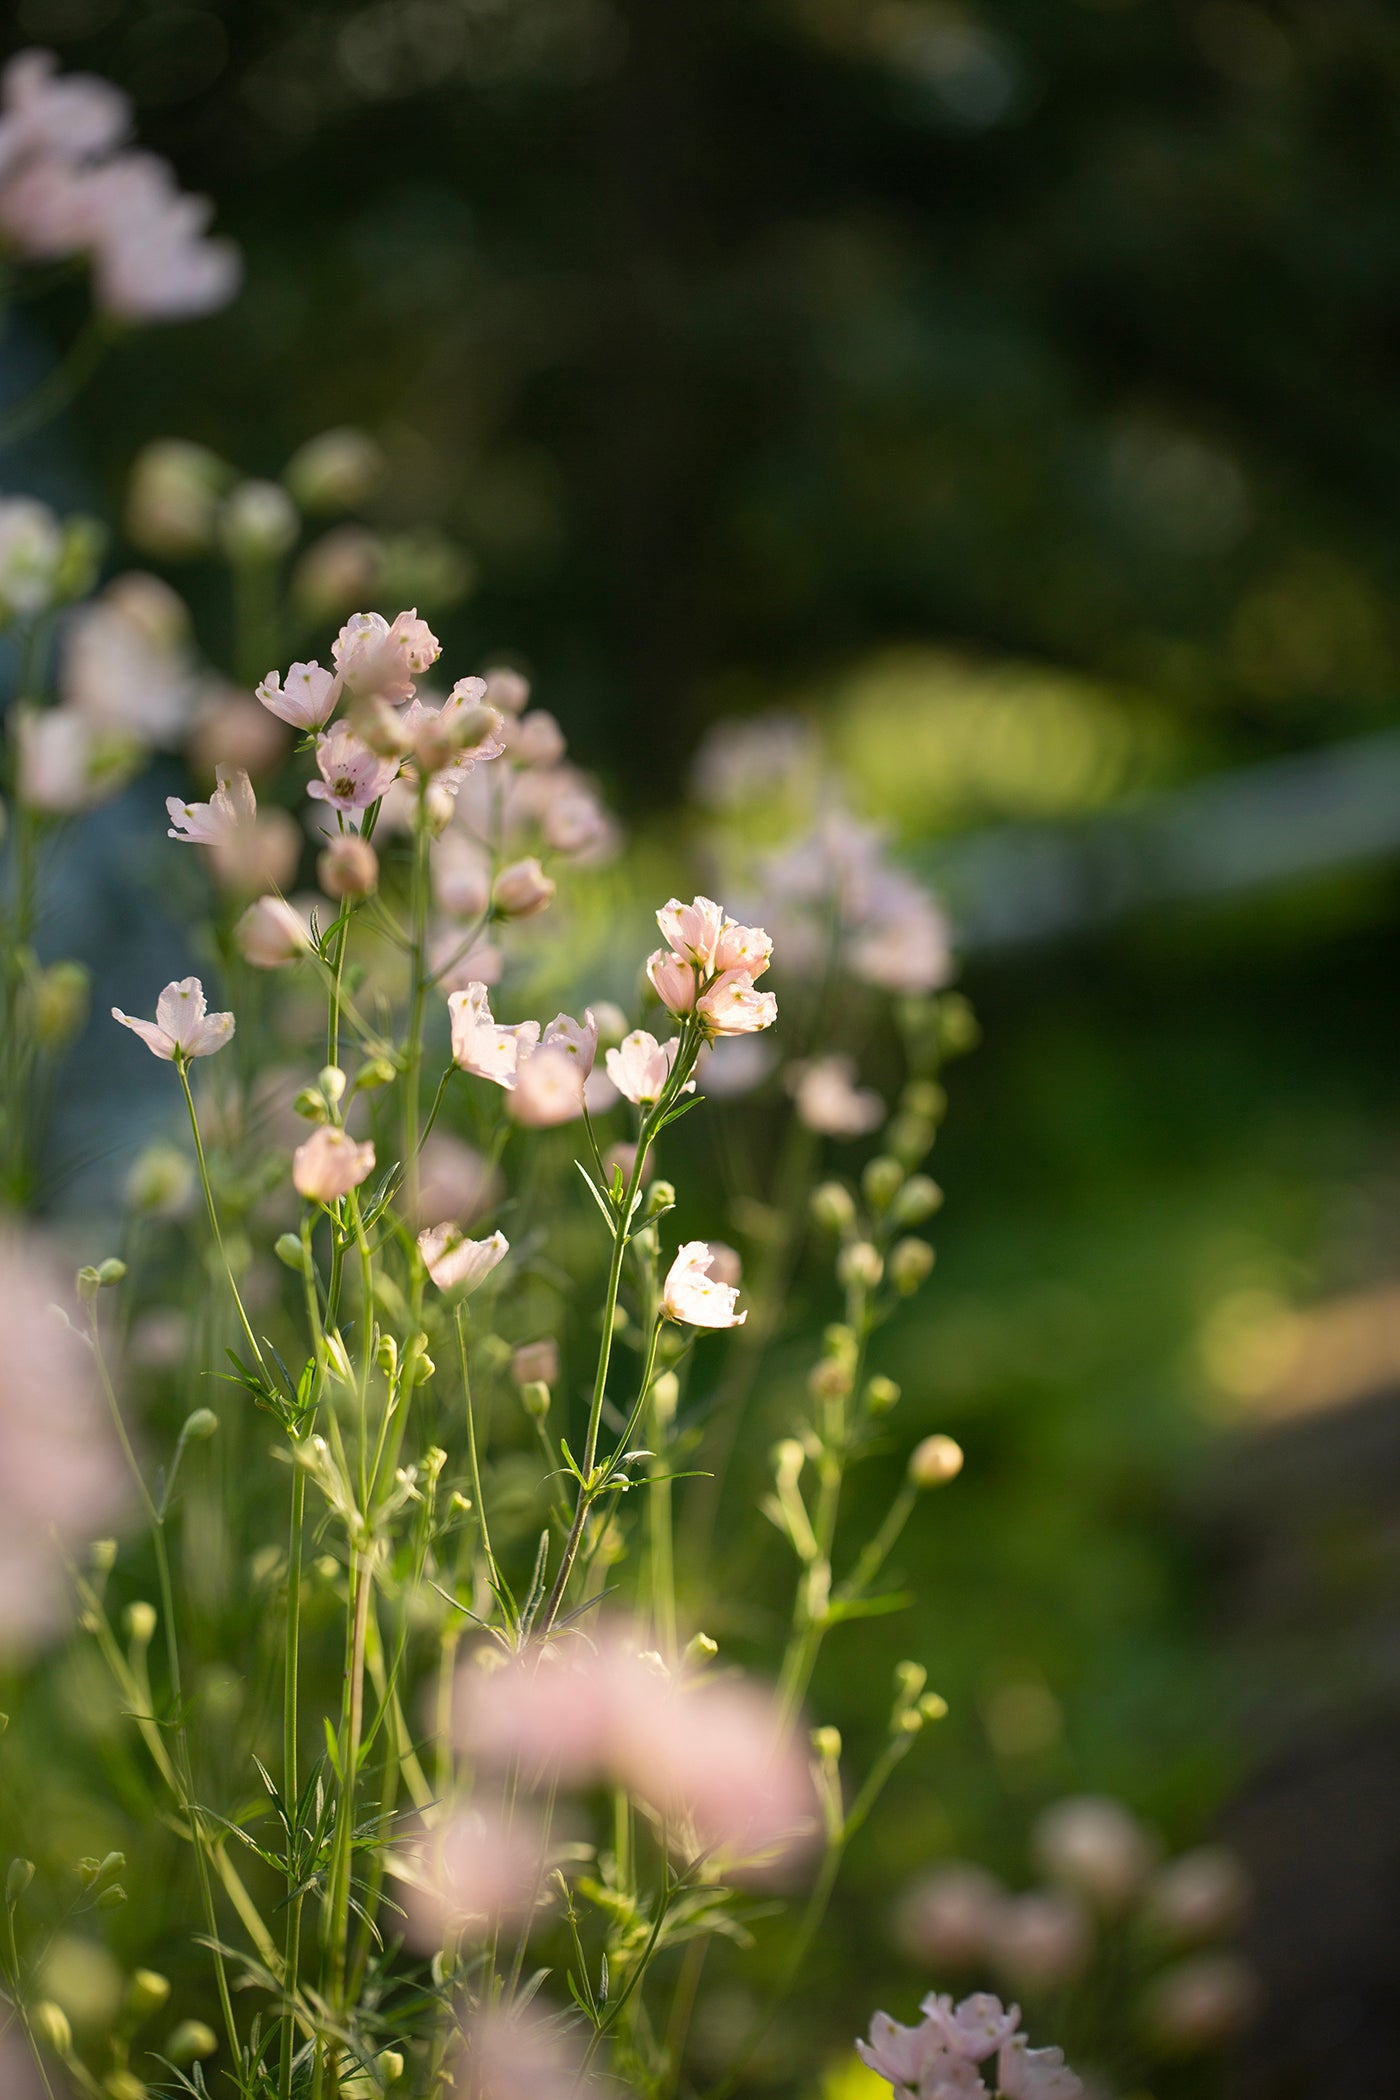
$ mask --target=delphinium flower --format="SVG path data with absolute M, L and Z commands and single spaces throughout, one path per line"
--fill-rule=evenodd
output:
M 667 1317 L 676 1322 L 710 1329 L 725 1329 L 743 1324 L 748 1313 L 735 1311 L 738 1293 L 734 1286 L 719 1280 L 712 1272 L 716 1264 L 716 1253 L 707 1242 L 695 1241 L 681 1246 L 667 1275 L 663 1290 L 663 1303 Z
M 635 1105 L 648 1106 L 656 1102 L 669 1079 L 679 1047 L 679 1038 L 673 1038 L 661 1045 L 648 1031 L 634 1030 L 618 1046 L 607 1051 L 605 1061 L 607 1076 L 618 1093 Z M 687 1081 L 684 1091 L 694 1092 L 695 1080 Z
M 58 682 L 63 702 L 96 723 L 134 735 L 147 745 L 170 750 L 181 743 L 190 729 L 200 687 L 191 650 L 189 614 L 182 600 L 168 585 L 155 577 L 135 570 L 113 579 L 95 598 L 70 612 L 63 628 Z
M 51 1630 L 61 1617 L 66 1586 L 65 1561 L 122 1513 L 127 1477 L 104 1406 L 92 1350 L 58 1307 L 68 1294 L 62 1272 L 37 1242 L 23 1242 L 8 1232 L 0 1236 L 0 1334 L 3 1338 L 4 1373 L 0 1380 L 0 1655 L 12 1655 Z
M 570 2033 L 556 2020 L 546 2019 L 535 2000 L 528 2006 L 484 2008 L 469 2015 L 464 2022 L 460 2060 L 453 2089 L 465 2100 L 594 2100 L 604 2089 L 600 2081 L 584 2070 L 582 2052 Z
M 285 967 L 311 951 L 314 944 L 309 922 L 295 906 L 280 896 L 270 895 L 260 898 L 246 908 L 234 926 L 233 936 L 240 953 L 254 967 L 271 970 Z
M 512 1100 L 512 1111 L 519 1121 L 541 1127 L 574 1119 L 584 1114 L 584 1085 L 593 1067 L 597 1043 L 597 1025 L 590 1010 L 581 1022 L 561 1013 L 544 1029 L 534 1020 L 504 1026 L 493 1019 L 486 983 L 475 981 L 448 996 L 453 1060 L 462 1070 L 500 1086 L 520 1101 Z
M 216 1053 L 227 1045 L 235 1032 L 235 1018 L 231 1012 L 209 1013 L 201 980 L 192 977 L 168 984 L 157 999 L 155 1022 L 134 1018 L 113 1006 L 112 1017 L 138 1035 L 157 1058 L 184 1062 Z
M 472 1293 L 509 1252 L 508 1242 L 498 1230 L 482 1241 L 468 1238 L 456 1223 L 442 1223 L 418 1233 L 417 1244 L 430 1277 L 439 1290 Z
M 214 879 L 223 887 L 242 892 L 288 881 L 295 869 L 300 843 L 295 823 L 288 812 L 276 808 L 260 810 L 248 773 L 217 767 L 216 788 L 208 802 L 188 802 L 175 797 L 166 798 L 172 838 L 204 847 Z
M 347 1195 L 366 1180 L 376 1164 L 375 1146 L 372 1141 L 356 1142 L 344 1129 L 323 1124 L 295 1150 L 293 1157 L 293 1182 L 298 1193 L 309 1200 L 328 1205 Z
M 342 719 L 317 738 L 316 762 L 321 777 L 309 783 L 307 793 L 311 799 L 323 801 L 344 815 L 356 818 L 383 796 L 397 777 L 402 760 L 397 756 L 381 757 Z
M 256 697 L 268 711 L 293 727 L 305 731 L 322 727 L 334 712 L 340 698 L 341 686 L 338 675 L 314 662 L 292 662 L 284 683 L 279 670 L 270 671 L 256 689 Z
M 882 1096 L 874 1090 L 857 1088 L 855 1060 L 840 1055 L 830 1055 L 788 1066 L 783 1078 L 794 1099 L 798 1119 L 816 1133 L 842 1138 L 854 1138 L 877 1129 L 885 1119 L 886 1109 Z
M 675 898 L 657 913 L 658 924 L 669 945 L 648 958 L 647 975 L 662 1004 L 677 1017 L 695 1012 L 707 1038 L 754 1034 L 772 1025 L 778 1013 L 774 995 L 755 990 L 755 980 L 767 969 L 774 944 L 762 928 L 746 926 L 729 918 L 722 907 L 707 897 L 697 897 L 687 906 Z
M 92 261 L 94 298 L 100 309 L 130 323 L 175 320 L 214 311 L 234 297 L 241 275 L 238 252 L 230 242 L 206 237 L 212 208 L 206 200 L 180 193 L 169 164 L 149 153 L 120 150 L 130 127 L 130 103 L 117 88 L 91 75 L 58 76 L 52 54 L 29 49 L 12 58 L 0 78 L 0 241 L 25 260 L 46 261 L 86 254 Z
M 931 1994 L 921 2002 L 922 2022 L 916 2027 L 903 2026 L 883 2013 L 875 2014 L 868 2039 L 855 2044 L 862 2061 L 898 2095 L 917 2100 L 988 2100 L 993 2093 L 1007 2100 L 1081 2100 L 1083 2083 L 1065 2064 L 1059 2048 L 1033 2050 L 1019 2029 L 1020 2009 L 986 1993 L 977 1993 L 955 2004 L 949 1995 Z M 977 2066 L 996 2058 L 990 2087 Z
M 397 1871 L 407 1883 L 406 1906 L 409 1937 L 426 1951 L 439 1947 L 450 1933 L 480 1939 L 530 1911 L 545 1863 L 541 1830 L 523 1814 L 506 1815 L 495 1800 L 474 1798 L 451 1809 L 441 1823 L 395 1861 Z
M 131 777 L 142 756 L 141 746 L 131 737 L 102 728 L 71 707 L 38 708 L 18 703 L 9 710 L 8 728 L 15 745 L 15 793 L 22 805 L 44 816 L 65 817 L 89 810 L 119 791 Z

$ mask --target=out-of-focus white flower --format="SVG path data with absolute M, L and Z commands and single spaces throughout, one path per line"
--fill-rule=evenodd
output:
M 368 1177 L 377 1162 L 373 1141 L 358 1143 L 342 1129 L 324 1124 L 295 1150 L 293 1156 L 293 1182 L 297 1192 L 307 1199 L 329 1205 L 348 1194 Z
M 384 476 L 387 464 L 382 447 L 365 431 L 351 427 L 338 427 L 322 432 L 303 443 L 288 462 L 283 478 L 294 499 L 304 510 L 329 513 L 357 508 L 372 493 Z
M 1258 1979 L 1244 1960 L 1223 1951 L 1192 1955 L 1157 1975 L 1144 1998 L 1143 2017 L 1150 2033 L 1165 2049 L 1185 2055 L 1219 2046 L 1245 2027 L 1257 2008 L 1260 1995 Z
M 64 549 L 63 531 L 56 516 L 46 504 L 27 497 L 0 498 L 0 618 L 29 618 L 46 610 L 53 600 Z
M 203 446 L 176 439 L 160 439 L 145 445 L 135 459 L 129 477 L 124 521 L 128 538 L 143 550 L 169 560 L 207 553 L 213 545 L 217 505 L 231 471 L 217 455 Z
M 455 1135 L 439 1129 L 429 1134 L 419 1155 L 417 1224 L 450 1217 L 465 1225 L 488 1212 L 499 1202 L 502 1188 L 500 1173 L 479 1151 Z
M 175 748 L 188 732 L 198 694 L 198 682 L 188 648 L 189 617 L 181 598 L 157 577 L 133 571 L 113 580 L 95 601 L 74 610 L 65 625 L 58 677 L 64 701 L 97 724 L 130 733 L 160 748 Z
M 567 748 L 566 740 L 555 717 L 544 709 L 533 709 L 519 717 L 510 733 L 508 747 L 513 760 L 525 766 L 545 768 L 555 766 L 564 758 Z
M 18 799 L 33 811 L 56 816 L 73 814 L 92 808 L 125 786 L 141 757 L 141 747 L 133 738 L 100 726 L 70 706 L 41 709 L 20 704 L 10 710 L 10 726 L 16 745 L 16 791 Z
M 748 1312 L 736 1312 L 737 1289 L 713 1277 L 715 1253 L 707 1243 L 698 1241 L 682 1244 L 665 1279 L 663 1302 L 666 1315 L 674 1321 L 704 1328 L 723 1329 L 743 1324 Z
M 1032 1832 L 1032 1851 L 1046 1877 L 1078 1893 L 1107 1914 L 1119 1914 L 1140 1896 L 1154 1863 L 1157 1848 L 1150 1835 L 1122 1803 L 1108 1796 L 1074 1796 L 1054 1804 L 1039 1817 Z
M 301 527 L 296 508 L 281 484 L 253 477 L 236 483 L 224 500 L 218 515 L 218 536 L 225 553 L 234 561 L 275 561 L 294 547 Z
M 504 917 L 517 919 L 535 916 L 547 909 L 555 894 L 557 885 L 545 874 L 537 857 L 527 857 L 508 866 L 497 876 L 492 891 L 492 900 L 498 912 Z
M 3 1337 L 4 1374 L 0 1381 L 0 1653 L 14 1655 L 51 1631 L 62 1617 L 66 1585 L 65 1560 L 121 1514 L 126 1500 L 126 1475 L 107 1417 L 90 1348 L 56 1307 L 67 1295 L 63 1274 L 35 1242 L 26 1243 L 7 1233 L 0 1237 L 0 1333 Z M 3 2090 L 9 2095 L 8 2059 L 1 2057 Z
M 935 1867 L 910 1885 L 898 1906 L 898 1931 L 901 1944 L 926 1969 L 966 1969 L 986 1959 L 999 1925 L 1005 1891 L 996 1877 L 978 1864 L 954 1861 Z
M 1145 1901 L 1145 1917 L 1164 1936 L 1183 1942 L 1209 1940 L 1237 1927 L 1249 1907 L 1250 1891 L 1248 1878 L 1238 1856 L 1222 1845 L 1202 1845 L 1164 1864 L 1152 1878 Z
M 430 1277 L 440 1290 L 474 1291 L 509 1251 L 509 1244 L 499 1231 L 480 1241 L 468 1238 L 455 1223 L 443 1223 L 419 1232 L 417 1243 Z
M 205 993 L 199 978 L 191 977 L 168 984 L 158 997 L 155 1023 L 131 1017 L 114 1007 L 112 1017 L 136 1033 L 156 1057 L 169 1061 L 210 1056 L 225 1047 L 235 1032 L 235 1016 L 230 1012 L 208 1013 Z
M 818 1133 L 843 1138 L 853 1138 L 874 1131 L 885 1120 L 886 1108 L 882 1097 L 872 1089 L 857 1089 L 855 1060 L 841 1055 L 829 1055 L 789 1067 L 783 1077 L 793 1096 L 798 1117 L 806 1127 Z
M 1039 1993 L 1062 1986 L 1082 1974 L 1092 1950 L 1092 1925 L 1084 1906 L 1065 1890 L 1036 1890 L 1005 1899 L 1000 1905 L 990 1939 L 990 1956 L 999 1973 L 1011 1986 L 1029 1993 Z
M 287 899 L 274 895 L 260 897 L 246 908 L 234 926 L 234 939 L 244 960 L 261 969 L 277 969 L 290 964 L 309 952 L 314 946 L 310 927 L 305 917 Z
M 600 2081 L 582 2069 L 582 2051 L 560 2023 L 543 2018 L 536 2003 L 525 2010 L 489 2009 L 473 2015 L 463 2025 L 463 2050 L 457 2077 L 457 2090 L 464 2100 L 593 2100 L 604 2091 Z

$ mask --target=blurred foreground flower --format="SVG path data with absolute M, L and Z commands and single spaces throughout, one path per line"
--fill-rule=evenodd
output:
M 882 2012 L 873 2019 L 869 2041 L 856 2041 L 861 2060 L 900 2095 L 917 2095 L 919 2100 L 988 2100 L 989 2092 L 1010 2100 L 1078 2100 L 1084 2090 L 1081 2080 L 1065 2064 L 1059 2048 L 1031 2049 L 1026 2037 L 1018 2031 L 1021 2010 L 989 1994 L 975 1994 L 955 2005 L 950 1995 L 931 1994 L 920 2003 L 924 2018 L 918 2027 L 904 2027 Z M 998 2060 L 990 2089 L 975 2067 L 993 2056 Z
M 4 1374 L 0 1381 L 0 1653 L 24 1646 L 51 1629 L 61 1617 L 66 1582 L 65 1561 L 119 1515 L 125 1500 L 125 1476 L 120 1453 L 109 1425 L 91 1349 L 58 1307 L 67 1294 L 63 1274 L 37 1246 L 0 1236 L 0 1328 L 4 1349 Z

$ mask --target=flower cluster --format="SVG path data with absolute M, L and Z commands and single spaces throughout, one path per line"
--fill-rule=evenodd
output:
M 767 1029 L 776 1019 L 777 1003 L 773 993 L 756 991 L 756 981 L 768 968 L 774 944 L 762 928 L 743 925 L 727 916 L 722 906 L 700 895 L 687 905 L 674 898 L 656 914 L 659 926 L 668 946 L 653 953 L 647 961 L 647 975 L 661 1003 L 675 1016 L 695 1015 L 707 1039 L 747 1035 Z
M 171 321 L 211 312 L 226 305 L 238 289 L 242 267 L 234 244 L 206 235 L 213 208 L 207 200 L 180 192 L 169 164 L 153 154 L 123 149 L 131 114 L 128 98 L 108 82 L 82 73 L 59 77 L 52 54 L 30 49 L 12 58 L 0 78 L 0 239 L 27 261 L 52 261 L 85 254 L 92 262 L 95 299 L 103 312 L 130 323 Z
M 999 1997 L 978 1993 L 956 2004 L 948 1994 L 931 1994 L 921 2002 L 922 2022 L 916 2027 L 903 2026 L 884 2013 L 875 2014 L 868 2040 L 855 2044 L 863 2062 L 907 2100 L 988 2100 L 989 2092 L 1005 2100 L 1081 2100 L 1084 2084 L 1066 2065 L 1059 2048 L 1032 2049 L 1019 2027 L 1020 2007 L 1003 2005 Z M 989 2088 L 977 2067 L 996 2057 L 994 2083 Z

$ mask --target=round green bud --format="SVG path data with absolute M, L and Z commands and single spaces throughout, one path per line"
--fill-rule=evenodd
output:
M 345 1092 L 347 1081 L 345 1071 L 336 1065 L 328 1064 L 318 1074 L 317 1085 L 326 1100 L 333 1104 L 338 1104 Z
M 812 1730 L 811 1737 L 812 1746 L 817 1755 L 824 1763 L 835 1764 L 839 1761 L 842 1750 L 842 1739 L 839 1729 L 831 1725 L 822 1725 Z
M 947 1107 L 947 1092 L 938 1082 L 926 1079 L 914 1079 L 903 1088 L 900 1099 L 901 1110 L 936 1126 L 944 1119 Z
M 71 1039 L 82 1027 L 89 1011 L 91 980 L 89 971 L 78 961 L 62 961 L 52 965 L 41 973 L 33 988 L 33 1026 L 38 1040 L 49 1048 L 58 1048 Z
M 862 1188 L 868 1203 L 877 1211 L 883 1211 L 893 1202 L 904 1180 L 904 1169 L 898 1160 L 887 1155 L 878 1155 L 867 1163 L 862 1175 Z
M 143 2019 L 166 2003 L 170 1995 L 171 1987 L 169 1979 L 154 1970 L 139 1967 L 133 1974 L 128 1993 L 128 2006 L 134 2018 Z
M 31 2016 L 33 2027 L 40 2038 L 61 2058 L 66 2059 L 71 2056 L 73 2047 L 72 2029 L 67 2015 L 55 2001 L 46 1999 L 34 2004 Z
M 198 2020 L 188 2020 L 181 2023 L 169 2036 L 166 2043 L 165 2054 L 178 2066 L 211 2056 L 218 2047 L 218 2037 L 208 2025 Z
M 21 1901 L 33 1881 L 36 1869 L 32 1861 L 18 1857 L 11 1861 L 6 1877 L 5 1898 L 8 1907 L 13 1908 Z
M 674 1206 L 676 1201 L 675 1187 L 670 1181 L 659 1179 L 652 1184 L 648 1194 L 645 1216 L 649 1219 L 653 1219 Z
M 933 1142 L 936 1133 L 934 1124 L 926 1118 L 902 1112 L 888 1128 L 887 1137 L 891 1152 L 908 1168 L 914 1167 L 925 1157 Z
M 696 1664 L 713 1659 L 718 1653 L 718 1643 L 710 1636 L 702 1631 L 697 1631 L 688 1642 L 683 1659 L 687 1663 Z
M 94 1570 L 100 1573 L 110 1572 L 116 1561 L 118 1549 L 117 1541 L 113 1539 L 101 1539 L 93 1542 L 91 1549 L 91 1560 Z
M 877 1415 L 891 1411 L 898 1403 L 901 1397 L 901 1389 L 895 1381 L 882 1374 L 877 1374 L 869 1379 L 865 1389 L 864 1400 L 867 1411 Z
M 942 1206 L 944 1198 L 942 1189 L 928 1175 L 916 1174 L 908 1179 L 899 1191 L 890 1208 L 891 1223 L 901 1228 L 919 1225 L 935 1214 Z
M 96 1907 L 102 1910 L 111 1910 L 124 1906 L 128 1899 L 126 1890 L 119 1884 L 113 1884 L 103 1889 L 96 1899 Z
M 187 1443 L 205 1441 L 213 1437 L 218 1432 L 219 1420 L 213 1410 L 206 1406 L 193 1411 L 187 1418 L 181 1433 L 182 1440 Z
M 813 1219 L 823 1229 L 838 1236 L 851 1229 L 855 1221 L 855 1204 L 849 1191 L 843 1184 L 832 1181 L 820 1185 L 813 1192 L 810 1204 Z
M 915 1447 L 908 1462 L 908 1477 L 917 1488 L 930 1489 L 944 1485 L 958 1476 L 964 1466 L 964 1454 L 960 1446 L 950 1437 L 939 1433 L 925 1438 Z
M 368 1061 L 357 1073 L 355 1084 L 356 1090 L 363 1091 L 375 1089 L 394 1082 L 398 1070 L 388 1058 L 379 1057 Z
M 981 1030 L 970 1002 L 963 994 L 950 992 L 941 996 L 937 1003 L 937 1017 L 940 1045 L 945 1059 L 965 1054 L 976 1047 L 981 1038 Z
M 935 1262 L 935 1251 L 929 1243 L 915 1238 L 907 1238 L 898 1242 L 891 1251 L 889 1259 L 889 1275 L 896 1289 L 901 1295 L 910 1295 L 917 1290 L 932 1272 Z
M 154 1636 L 157 1625 L 157 1615 L 154 1606 L 144 1600 L 135 1600 L 126 1607 L 124 1614 L 124 1624 L 129 1637 L 137 1646 L 146 1646 Z
M 117 1257 L 109 1257 L 99 1264 L 96 1271 L 100 1288 L 113 1287 L 121 1283 L 127 1275 L 127 1265 Z
M 300 1274 L 306 1271 L 306 1252 L 300 1236 L 294 1232 L 288 1231 L 281 1234 L 274 1243 L 274 1252 L 278 1260 L 291 1271 Z
M 317 1124 L 326 1124 L 329 1120 L 329 1115 L 324 1097 L 317 1088 L 303 1086 L 294 1097 L 293 1106 L 295 1113 L 304 1119 Z
M 543 1380 L 531 1380 L 521 1388 L 521 1403 L 527 1415 L 536 1420 L 544 1420 L 549 1413 L 551 1402 L 550 1387 Z
M 838 1278 L 844 1287 L 869 1291 L 877 1287 L 883 1276 L 884 1265 L 877 1249 L 868 1241 L 861 1240 L 852 1243 L 842 1250 L 837 1266 Z

